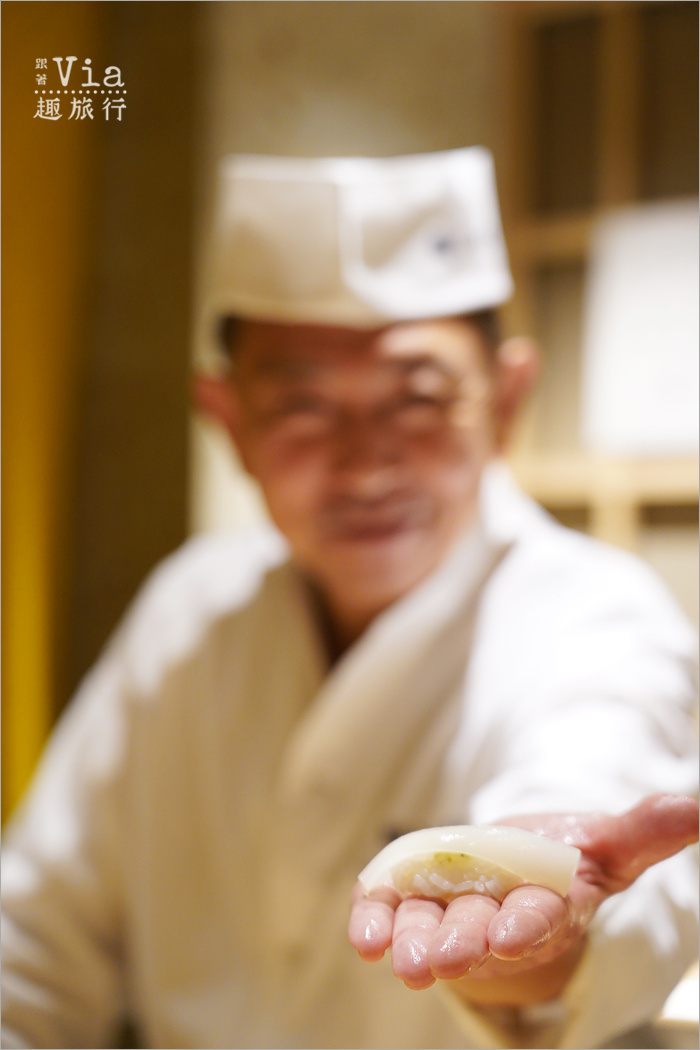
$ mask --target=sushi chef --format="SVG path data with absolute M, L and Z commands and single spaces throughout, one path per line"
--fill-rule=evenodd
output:
M 7 836 L 3 884 L 4 1047 L 109 1047 L 120 1016 L 131 1018 L 140 1047 L 600 1047 L 654 1016 L 696 952 L 695 802 L 693 633 L 662 585 L 635 559 L 560 527 L 518 490 L 500 461 L 516 411 L 537 376 L 536 348 L 526 339 L 499 340 L 497 309 L 512 293 L 489 153 L 474 148 L 386 160 L 235 157 L 223 164 L 210 313 L 221 343 L 221 368 L 197 381 L 197 402 L 226 428 L 266 498 L 272 524 L 240 534 L 197 537 L 154 572 L 59 725 L 31 791 Z M 419 828 L 468 823 L 513 825 L 576 845 L 583 855 L 566 899 L 546 887 L 520 886 L 500 901 L 477 893 L 443 904 L 359 888 L 356 873 L 395 836 Z

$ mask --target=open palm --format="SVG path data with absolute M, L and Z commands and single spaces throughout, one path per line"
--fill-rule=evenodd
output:
M 427 988 L 438 978 L 459 981 L 459 992 L 474 1002 L 514 1005 L 550 998 L 562 990 L 581 953 L 586 929 L 600 903 L 612 894 L 625 890 L 646 868 L 670 856 L 698 839 L 698 803 L 693 799 L 669 795 L 650 796 L 628 812 L 618 816 L 594 814 L 544 814 L 505 818 L 497 823 L 516 826 L 577 846 L 583 853 L 566 899 L 547 888 L 527 885 L 511 890 L 501 903 L 484 895 L 468 894 L 453 900 L 446 908 L 436 902 L 419 898 L 402 900 L 389 887 L 366 896 L 358 883 L 355 891 L 349 927 L 350 942 L 367 962 L 377 960 L 391 947 L 393 972 L 412 989 Z

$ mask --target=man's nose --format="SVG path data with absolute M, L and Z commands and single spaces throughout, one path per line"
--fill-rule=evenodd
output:
M 347 491 L 361 498 L 378 498 L 395 486 L 402 464 L 401 447 L 390 421 L 379 413 L 363 415 L 359 414 L 347 415 L 339 421 L 334 438 L 335 447 L 334 466 Z

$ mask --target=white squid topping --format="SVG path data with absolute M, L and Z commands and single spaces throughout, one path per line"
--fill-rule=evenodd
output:
M 545 886 L 565 897 L 578 864 L 580 849 L 519 828 L 500 826 L 482 827 L 463 825 L 417 830 L 394 840 L 372 859 L 360 874 L 359 879 L 367 892 L 383 886 L 392 886 L 404 897 L 426 897 L 447 902 L 465 893 L 482 893 L 500 900 L 514 887 L 525 884 Z

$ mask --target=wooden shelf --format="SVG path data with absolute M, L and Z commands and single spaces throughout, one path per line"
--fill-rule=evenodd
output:
M 531 264 L 553 261 L 562 262 L 584 260 L 587 256 L 591 234 L 596 221 L 596 215 L 590 213 L 541 218 L 532 218 L 520 222 L 512 231 L 508 231 L 510 252 L 515 265 L 524 260 Z
M 543 456 L 513 457 L 509 463 L 516 479 L 524 490 L 544 506 L 554 512 L 584 510 L 588 517 L 587 531 L 596 538 L 631 551 L 640 552 L 643 546 L 643 509 L 650 507 L 694 507 L 698 501 L 698 460 L 693 457 L 673 459 L 636 459 L 587 456 Z
M 535 498 L 546 505 L 556 507 L 582 507 L 605 501 L 617 503 L 625 502 L 640 506 L 669 505 L 692 505 L 698 501 L 698 460 L 694 457 L 666 459 L 641 459 L 578 455 L 558 456 L 551 454 L 512 457 L 510 466 L 519 484 Z

